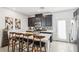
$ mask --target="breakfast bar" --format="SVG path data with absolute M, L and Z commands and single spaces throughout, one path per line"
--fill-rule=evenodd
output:
M 49 52 L 50 44 L 50 38 L 52 35 L 51 34 L 39 33 L 35 35 L 39 36 L 43 36 L 45 37 L 41 39 L 41 42 L 44 42 L 46 47 L 46 52 Z M 33 35 L 36 33 L 28 32 L 14 32 L 17 33 L 28 34 L 29 36 L 28 37 L 29 40 L 33 40 Z M 22 38 L 28 38 L 26 36 L 23 37 L 22 35 L 20 36 L 16 35 L 16 36 Z M 40 41 L 39 38 L 35 38 L 34 40 L 36 41 Z

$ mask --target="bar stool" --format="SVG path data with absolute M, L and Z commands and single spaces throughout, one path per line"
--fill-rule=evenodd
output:
M 19 42 L 19 52 L 23 52 L 23 46 L 24 38 L 23 33 L 20 33 L 16 32 L 15 35 L 16 33 L 16 37 Z
M 27 34 L 24 34 L 24 39 L 25 43 L 23 44 L 25 44 L 24 51 L 27 51 L 25 50 L 26 48 L 28 53 L 29 51 L 30 53 L 29 48 L 33 48 L 31 47 L 33 40 L 28 38 L 34 34 L 25 33 Z M 32 50 L 31 49 L 31 51 L 32 51 Z
M 43 52 L 42 48 L 44 47 L 44 52 L 46 52 L 46 47 L 45 42 L 40 41 L 44 38 L 46 37 L 44 36 L 34 34 L 33 37 L 34 44 L 33 45 L 34 47 L 32 48 L 35 48 L 35 52 Z M 40 50 L 39 51 L 39 49 L 40 49 Z
M 16 37 L 15 36 L 15 32 L 10 32 L 9 34 L 8 45 L 8 50 L 9 52 L 10 48 L 12 48 L 12 52 L 16 51 L 15 50 L 15 44 L 16 40 L 15 42 Z

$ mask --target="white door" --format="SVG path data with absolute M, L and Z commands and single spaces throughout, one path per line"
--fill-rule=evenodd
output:
M 57 30 L 58 32 L 57 31 L 58 35 L 58 39 L 64 41 L 66 41 L 66 21 L 64 20 L 58 20 Z

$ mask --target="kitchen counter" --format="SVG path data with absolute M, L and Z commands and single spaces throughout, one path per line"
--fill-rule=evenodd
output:
M 41 31 L 40 33 L 52 34 L 53 34 L 53 31 L 52 30 L 48 30 L 46 31 Z
M 52 35 L 52 34 L 40 33 L 37 35 L 45 36 L 45 38 L 41 39 L 41 42 L 42 41 L 46 43 L 46 51 L 49 52 L 50 48 L 50 38 Z M 33 40 L 33 34 L 32 36 L 27 37 L 32 40 Z M 28 32 L 16 32 L 19 33 L 23 33 L 23 34 Z M 39 39 L 35 38 L 37 39 L 34 39 L 34 40 L 39 41 L 40 41 Z M 25 38 L 27 38 L 26 36 Z M 16 36 L 17 36 L 17 35 L 16 34 Z
M 53 34 L 53 31 L 51 30 L 42 31 L 44 30 L 40 31 L 40 33 L 52 34 Z M 33 30 L 28 30 L 25 32 L 33 32 Z
M 52 30 L 48 30 L 46 31 L 40 31 L 43 32 L 49 32 L 53 33 L 53 31 Z

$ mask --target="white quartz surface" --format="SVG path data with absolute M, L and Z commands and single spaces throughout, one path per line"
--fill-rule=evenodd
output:
M 49 30 L 45 31 L 40 31 L 43 32 L 49 32 L 53 33 L 53 30 Z

